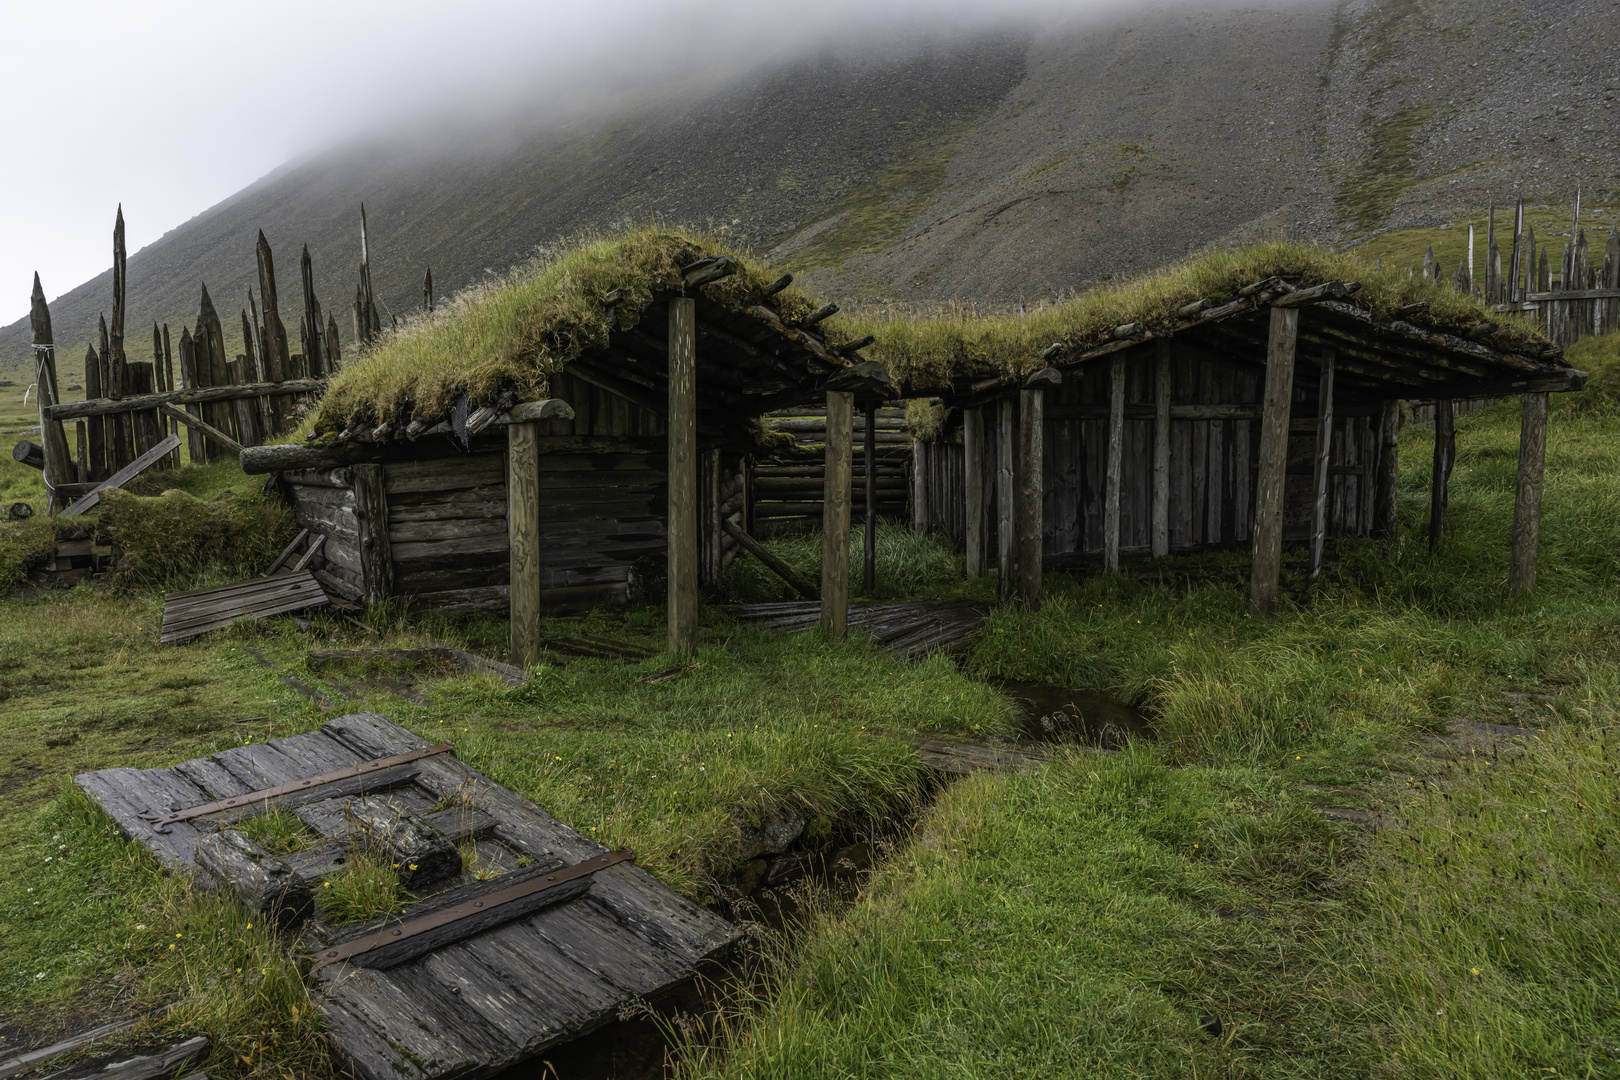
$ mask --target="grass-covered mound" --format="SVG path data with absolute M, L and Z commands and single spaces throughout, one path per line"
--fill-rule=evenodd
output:
M 206 500 L 176 488 L 155 497 L 142 497 L 117 489 L 103 495 L 98 515 L 107 536 L 123 554 L 114 571 L 128 584 L 184 586 L 217 580 L 257 576 L 292 538 L 297 529 L 290 511 L 278 500 L 229 488 Z
M 739 261 L 739 272 L 699 288 L 713 302 L 740 308 L 760 303 L 760 290 L 779 275 L 745 254 L 707 236 L 687 230 L 644 226 L 572 243 L 453 297 L 433 312 L 416 315 L 335 375 L 313 416 L 313 431 L 324 436 L 356 422 L 402 424 L 442 419 L 463 390 L 475 401 L 489 401 L 504 387 L 514 387 L 526 401 L 545 394 L 548 376 L 587 350 L 605 346 L 614 327 L 633 327 L 658 294 L 682 290 L 682 269 L 707 257 L 729 256 Z M 770 297 L 767 303 L 785 322 L 806 315 L 817 305 L 791 287 Z M 625 295 L 610 308 L 603 298 L 617 289 Z
M 1530 323 L 1489 310 L 1484 304 L 1438 283 L 1392 270 L 1375 270 L 1354 256 L 1307 245 L 1277 242 L 1201 254 L 1162 271 L 1127 282 L 1100 287 L 1019 313 L 976 315 L 963 308 L 920 317 L 884 312 L 841 321 L 841 326 L 852 338 L 871 333 L 877 340 L 864 354 L 883 363 L 897 382 L 936 386 L 952 376 L 1032 370 L 1041 366 L 1040 353 L 1054 342 L 1081 349 L 1108 340 L 1116 326 L 1135 322 L 1149 327 L 1169 320 L 1177 308 L 1201 299 L 1221 300 L 1243 287 L 1276 275 L 1304 287 L 1328 281 L 1360 281 L 1354 302 L 1370 309 L 1375 318 L 1388 319 L 1407 306 L 1427 301 L 1427 311 L 1406 316 L 1413 323 L 1460 333 L 1484 321 L 1498 324 L 1497 342 L 1508 347 L 1540 345 L 1546 341 Z

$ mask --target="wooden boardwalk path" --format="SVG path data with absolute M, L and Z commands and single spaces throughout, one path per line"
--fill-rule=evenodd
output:
M 908 658 L 921 656 L 934 651 L 950 651 L 962 647 L 983 624 L 988 614 L 989 605 L 963 602 L 923 602 L 851 604 L 847 612 L 850 630 L 868 634 L 894 654 Z M 740 621 L 788 632 L 801 632 L 819 624 L 820 604 L 809 600 L 736 605 L 727 609 Z
M 734 926 L 676 895 L 628 860 L 580 873 L 611 862 L 614 854 L 425 740 L 376 713 L 357 713 L 333 719 L 318 730 L 262 744 L 237 747 L 166 769 L 117 768 L 78 776 L 75 782 L 169 870 L 194 876 L 202 886 L 226 890 L 301 936 L 317 967 L 310 974 L 336 1059 L 361 1080 L 485 1077 L 606 1024 L 628 1002 L 687 978 L 737 939 Z M 330 928 L 312 913 L 311 893 L 363 844 L 413 868 L 404 883 L 420 900 L 402 913 L 350 927 Z M 310 828 L 310 845 L 285 857 L 268 854 L 232 824 L 274 808 L 293 812 Z M 152 819 L 236 799 L 201 816 L 166 824 Z M 353 953 L 333 961 L 331 950 Z

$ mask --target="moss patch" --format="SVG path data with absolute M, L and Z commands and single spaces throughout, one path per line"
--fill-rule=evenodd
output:
M 117 568 L 118 576 L 131 583 L 158 584 L 216 576 L 227 577 L 258 574 L 294 536 L 295 525 L 290 511 L 281 503 L 256 494 L 242 495 L 229 489 L 207 502 L 178 489 L 154 498 L 144 498 L 122 491 L 108 491 L 101 501 L 100 520 L 112 540 L 125 554 Z

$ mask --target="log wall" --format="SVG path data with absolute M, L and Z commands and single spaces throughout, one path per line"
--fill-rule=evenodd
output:
M 769 417 L 773 429 L 793 436 L 793 450 L 754 461 L 748 481 L 752 494 L 752 535 L 763 538 L 787 532 L 818 530 L 822 525 L 825 462 L 824 451 L 827 435 L 825 406 L 783 410 Z M 875 471 L 877 483 L 877 512 L 880 518 L 904 519 L 910 511 L 909 481 L 912 443 L 905 431 L 904 408 L 878 408 L 876 416 Z M 857 407 L 853 423 L 851 506 L 854 520 L 865 520 L 864 415 Z
M 1253 500 L 1258 467 L 1258 417 L 1263 374 L 1178 350 L 1172 358 L 1168 518 L 1169 549 L 1182 552 L 1249 544 L 1253 522 Z M 1066 374 L 1063 383 L 1046 394 L 1043 430 L 1043 552 L 1048 557 L 1103 555 L 1108 436 L 1109 365 L 1098 366 Z M 1125 413 L 1121 443 L 1120 550 L 1127 555 L 1149 555 L 1152 541 L 1154 357 L 1150 349 L 1133 351 L 1125 361 Z M 1377 455 L 1376 403 L 1341 400 L 1336 405 L 1328 487 L 1327 536 L 1362 536 L 1371 531 Z M 964 455 L 959 428 L 943 441 L 919 445 L 916 460 L 927 501 L 923 516 L 926 525 L 964 544 Z M 1284 504 L 1284 539 L 1291 543 L 1309 540 L 1314 499 L 1312 467 L 1315 450 L 1315 388 L 1308 385 L 1295 387 Z M 997 455 L 985 453 L 982 470 L 988 551 L 998 551 Z M 1174 417 L 1177 407 L 1252 406 L 1255 418 L 1191 419 Z M 985 407 L 987 432 L 996 409 L 993 403 Z

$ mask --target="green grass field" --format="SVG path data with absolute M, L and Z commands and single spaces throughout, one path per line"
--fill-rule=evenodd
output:
M 162 1032 L 211 1034 L 210 1076 L 322 1076 L 330 1070 L 293 950 L 238 908 L 165 877 L 68 786 L 73 773 L 113 765 L 153 766 L 314 727 L 329 715 L 282 683 L 248 649 L 352 709 L 375 708 L 421 733 L 453 740 L 466 760 L 604 843 L 634 845 L 640 862 L 680 892 L 702 899 L 736 868 L 735 821 L 777 805 L 801 808 L 823 830 L 853 832 L 922 812 L 852 905 L 816 911 L 804 931 L 766 943 L 762 978 L 731 989 L 717 1035 L 687 1042 L 680 1062 L 687 1076 L 1606 1076 L 1620 1074 L 1620 887 L 1615 862 L 1620 674 L 1620 415 L 1609 387 L 1620 370 L 1620 341 L 1584 344 L 1572 359 L 1595 372 L 1593 391 L 1552 408 L 1539 592 L 1519 600 L 1504 594 L 1519 420 L 1512 403 L 1461 420 L 1446 548 L 1431 556 L 1424 545 L 1431 435 L 1402 432 L 1401 541 L 1345 546 L 1323 581 L 1289 580 L 1277 620 L 1247 617 L 1242 554 L 1193 559 L 1214 583 L 1176 588 L 1125 578 L 1052 576 L 1041 613 L 1003 608 L 963 658 L 900 662 L 865 641 L 775 636 L 705 610 L 698 667 L 665 684 L 630 685 L 674 658 L 545 666 L 516 691 L 483 676 L 437 675 L 418 684 L 428 704 L 412 704 L 364 669 L 337 672 L 366 701 L 349 703 L 303 661 L 308 648 L 376 642 L 324 618 L 309 635 L 278 619 L 173 649 L 156 646 L 161 590 L 219 578 L 229 560 L 174 560 L 124 585 L 0 602 L 0 710 L 10 751 L 0 769 L 0 1017 L 39 1035 L 179 999 Z M 1157 738 L 1113 756 L 1062 748 L 1037 772 L 930 787 L 909 740 L 921 731 L 968 738 L 1015 730 L 1015 713 L 997 678 L 1101 688 L 1146 710 Z M 937 542 L 886 533 L 880 573 L 897 591 L 978 597 Z M 1534 728 L 1530 754 L 1454 764 L 1425 757 L 1423 740 L 1461 718 Z M 411 619 L 385 608 L 367 615 L 389 644 L 444 643 L 500 654 L 506 629 L 500 620 Z M 663 611 L 646 607 L 548 627 L 662 649 Z M 200 498 L 234 486 L 233 513 L 251 511 L 251 485 L 225 471 L 189 470 L 170 479 Z M 1356 807 L 1384 823 L 1375 829 L 1328 819 L 1323 806 Z M 818 542 L 781 541 L 784 556 L 812 571 Z M 0 461 L 0 490 L 25 491 L 30 479 Z M 738 590 L 773 587 L 738 567 Z

